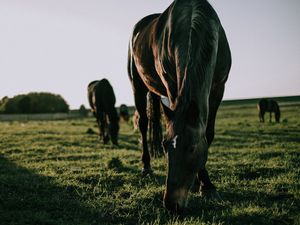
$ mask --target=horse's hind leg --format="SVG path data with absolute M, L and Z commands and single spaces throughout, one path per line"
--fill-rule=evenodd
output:
M 119 123 L 119 119 L 117 111 L 115 107 L 112 107 L 109 113 L 108 112 L 109 124 L 109 132 L 111 140 L 113 144 L 114 145 L 118 146 L 118 141 Z
M 96 118 L 97 123 L 99 131 L 99 137 L 100 141 L 102 139 L 103 141 L 104 133 L 104 128 L 103 124 L 104 126 L 103 119 L 103 112 L 102 112 L 98 110 L 97 109 L 94 113 L 94 114 Z
M 102 112 L 101 115 L 100 120 L 101 126 L 101 130 L 103 137 L 103 143 L 106 144 L 109 142 L 108 126 L 107 116 L 106 113 Z
M 147 137 L 148 122 L 147 111 L 147 93 L 148 91 L 143 82 L 139 76 L 135 66 L 133 62 L 129 70 L 129 77 L 131 81 L 133 88 L 135 104 L 137 112 L 139 113 L 138 126 L 141 133 L 142 139 L 142 151 L 143 172 L 142 170 L 143 175 L 151 174 L 153 172 L 152 171 L 150 163 L 150 156 L 148 148 Z
M 262 122 L 263 122 L 263 117 L 262 112 L 263 111 L 259 110 L 259 115 L 258 113 L 259 118 L 259 121 Z
M 139 114 L 139 118 L 138 125 L 141 133 L 142 139 L 142 151 L 143 149 L 142 156 L 142 161 L 144 166 L 143 171 L 143 175 L 146 175 L 152 173 L 152 170 L 150 164 L 150 156 L 148 148 L 147 138 L 148 120 L 146 109 L 146 103 L 147 105 L 146 96 L 146 92 L 142 91 L 143 92 L 135 93 L 134 95 L 136 108 Z

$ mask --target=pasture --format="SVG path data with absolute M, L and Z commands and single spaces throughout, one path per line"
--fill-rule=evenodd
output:
M 88 127 L 98 132 L 94 118 L 50 121 L 0 122 L 0 225 L 30 224 L 49 225 L 145 224 L 300 224 L 300 104 L 279 103 L 282 113 L 281 123 L 268 123 L 268 116 L 265 123 L 259 123 L 255 104 L 223 104 L 218 113 L 216 124 L 216 136 L 210 151 L 207 167 L 212 181 L 216 185 L 223 200 L 222 202 L 216 202 L 201 198 L 198 194 L 190 194 L 188 209 L 181 216 L 171 215 L 165 210 L 162 202 L 166 169 L 165 158 L 151 160 L 155 175 L 142 178 L 140 173 L 142 169 L 139 134 L 132 129 L 132 125 L 122 122 L 120 127 L 119 148 L 114 148 L 110 145 L 103 145 L 96 134 L 87 134 Z

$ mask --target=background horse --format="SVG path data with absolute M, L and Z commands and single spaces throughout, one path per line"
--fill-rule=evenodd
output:
M 280 121 L 280 109 L 278 104 L 275 100 L 271 99 L 261 99 L 257 105 L 257 107 L 259 114 L 259 118 L 260 122 L 264 122 L 264 116 L 265 112 L 269 112 L 270 114 L 269 122 L 271 122 L 272 118 L 272 111 L 275 115 L 275 119 L 277 123 L 278 122 Z
M 132 84 L 136 108 L 139 114 L 139 128 L 141 132 L 143 148 L 142 160 L 144 165 L 143 174 L 151 173 L 150 157 L 147 144 L 148 119 L 147 114 L 147 94 L 150 90 L 154 104 L 159 105 L 162 101 L 167 127 L 163 144 L 168 163 L 168 172 L 166 182 L 166 188 L 164 196 L 164 203 L 167 209 L 178 212 L 185 206 L 188 192 L 194 184 L 204 193 L 217 193 L 209 178 L 205 165 L 207 160 L 208 150 L 214 136 L 214 127 L 217 110 L 222 99 L 225 85 L 231 65 L 231 54 L 225 33 L 215 11 L 206 0 L 176 0 L 161 14 L 153 14 L 145 17 L 135 25 L 129 46 L 128 67 L 129 78 Z M 153 110 L 159 110 L 158 106 Z
M 129 120 L 129 113 L 127 105 L 123 104 L 121 104 L 119 108 L 119 112 L 120 116 L 124 121 L 128 122 Z
M 115 107 L 115 103 L 116 101 L 114 92 L 112 87 L 106 78 L 99 81 L 95 81 L 91 82 L 88 86 L 88 98 L 91 110 L 96 118 L 99 129 L 99 135 L 102 140 L 104 144 L 107 144 L 110 138 L 111 138 L 113 144 L 118 145 L 119 118 L 117 111 Z

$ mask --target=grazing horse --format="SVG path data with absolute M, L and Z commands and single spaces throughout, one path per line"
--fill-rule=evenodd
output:
M 119 110 L 120 117 L 125 121 L 128 122 L 129 120 L 129 114 L 127 105 L 123 104 L 121 104 Z
M 91 82 L 88 86 L 88 98 L 91 109 L 93 114 L 96 118 L 99 129 L 99 135 L 102 140 L 104 144 L 108 144 L 110 137 L 113 144 L 118 145 L 119 118 L 117 111 L 115 107 L 115 103 L 116 101 L 113 89 L 107 79 L 103 79 L 99 81 L 95 81 Z
M 270 117 L 269 122 L 271 122 L 272 118 L 272 112 L 274 112 L 275 116 L 276 123 L 280 121 L 280 109 L 278 104 L 275 100 L 269 99 L 261 99 L 257 105 L 257 107 L 259 114 L 259 118 L 260 122 L 264 122 L 264 116 L 265 112 L 269 112 L 270 113 Z
M 162 102 L 163 109 L 166 121 L 166 134 L 163 144 L 168 164 L 164 202 L 165 207 L 174 212 L 179 212 L 185 207 L 188 193 L 191 188 L 200 190 L 202 194 L 208 194 L 218 196 L 215 186 L 211 183 L 205 166 L 208 154 L 208 149 L 214 137 L 214 130 L 216 114 L 223 96 L 224 88 L 231 66 L 231 55 L 229 45 L 223 28 L 216 13 L 210 4 L 205 0 L 175 0 L 163 13 L 146 16 L 135 25 L 129 46 L 128 69 L 129 77 L 132 84 L 136 108 L 139 113 L 139 127 L 142 137 L 143 150 L 142 157 L 144 174 L 151 173 L 150 157 L 147 144 L 147 126 L 148 122 L 146 106 L 148 92 L 155 96 L 154 103 Z

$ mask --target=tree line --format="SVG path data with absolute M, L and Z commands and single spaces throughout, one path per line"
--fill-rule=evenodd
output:
M 67 103 L 60 95 L 44 92 L 36 93 L 38 92 L 31 92 L 33 93 L 23 94 L 17 95 L 11 98 L 6 96 L 1 99 L 0 104 L 0 113 L 5 114 L 9 114 L 30 113 L 50 113 L 69 112 L 69 106 Z

